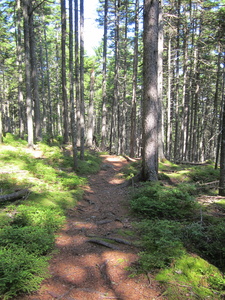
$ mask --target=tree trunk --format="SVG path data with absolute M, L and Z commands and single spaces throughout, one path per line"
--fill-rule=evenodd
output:
M 102 120 L 101 139 L 101 147 L 103 151 L 106 149 L 106 116 L 107 112 L 106 105 L 106 96 L 107 98 L 106 91 L 106 76 L 107 56 L 107 41 L 108 21 L 108 0 L 105 0 L 104 15 L 104 28 L 103 47 L 103 70 L 102 89 Z
M 28 142 L 28 147 L 32 147 L 33 149 L 34 144 L 33 123 L 33 119 L 32 115 L 33 109 L 32 97 L 31 88 L 31 78 L 30 57 L 30 51 L 29 30 L 29 14 L 30 0 L 24 0 L 23 4 L 23 8 L 24 28 L 24 33 L 25 63 L 26 84 L 26 106 L 27 122 Z
M 132 87 L 132 93 L 131 114 L 131 125 L 130 144 L 130 157 L 134 157 L 136 152 L 136 101 L 137 81 L 138 60 L 138 45 L 139 25 L 139 0 L 136 0 L 135 7 L 135 23 L 134 44 L 133 65 Z
M 75 109 L 74 90 L 74 67 L 73 50 L 74 52 L 73 43 L 73 0 L 69 0 L 69 59 L 70 65 L 69 63 L 70 79 L 70 109 L 71 129 L 72 144 L 73 156 L 73 169 L 76 170 L 78 165 L 77 154 L 76 125 Z
M 40 103 L 38 87 L 38 80 L 36 56 L 36 46 L 35 39 L 34 34 L 35 36 L 34 29 L 34 20 L 33 16 L 32 7 L 30 9 L 31 12 L 29 18 L 29 28 L 30 48 L 30 54 L 31 74 L 32 92 L 32 97 L 34 105 L 34 116 L 35 132 L 34 130 L 35 136 L 35 140 L 39 142 L 42 140 L 41 117 L 40 107 Z
M 80 0 L 80 121 L 81 147 L 80 156 L 81 160 L 84 160 L 84 148 L 85 130 L 85 115 L 84 96 L 84 1 L 82 0 Z
M 2 120 L 2 98 L 0 95 L 0 144 L 2 144 L 3 140 L 3 135 Z M 0 90 L 1 92 L 1 87 Z
M 121 3 L 120 5 L 120 0 L 115 0 L 115 47 L 115 54 L 114 52 L 115 58 L 115 67 L 114 86 L 114 96 L 115 112 L 117 108 L 117 123 L 114 125 L 117 125 L 117 134 L 116 153 L 118 154 L 120 150 L 119 148 L 120 142 L 119 144 L 120 130 L 120 118 L 119 89 L 119 47 L 120 35 L 119 37 L 120 29 L 119 23 L 120 21 L 120 14 L 119 10 Z M 115 117 L 113 116 L 112 116 L 113 118 Z
M 172 133 L 171 126 L 171 38 L 169 35 L 168 46 L 168 75 L 167 94 L 167 127 L 166 146 L 166 150 L 167 158 L 170 159 L 171 157 L 171 137 Z
M 158 59 L 158 24 L 159 4 L 159 0 L 146 0 L 144 6 L 144 46 L 143 69 L 144 82 L 143 115 L 143 143 L 142 166 L 142 179 L 146 181 L 154 181 L 158 180 L 158 108 L 158 89 L 157 91 L 158 67 L 157 63 Z
M 163 0 L 162 0 L 159 5 L 159 17 L 158 24 L 159 28 L 158 43 L 158 95 L 159 109 L 158 111 L 159 115 L 158 120 L 159 118 L 158 131 L 158 150 L 159 160 L 161 160 L 165 158 L 164 153 L 164 146 L 163 139 L 164 141 L 164 136 L 163 131 L 164 133 L 163 124 L 163 44 L 164 40 L 163 31 Z
M 187 31 L 186 29 L 184 30 L 183 45 L 183 55 L 184 59 L 183 66 L 183 79 L 182 98 L 182 107 L 181 126 L 181 138 L 182 156 L 182 160 L 186 161 L 187 159 L 187 124 L 188 108 L 187 97 L 186 93 L 187 85 L 187 77 L 188 57 L 188 44 L 187 35 Z M 185 26 L 186 24 L 185 28 L 188 28 L 186 23 Z
M 68 122 L 68 101 L 67 97 L 66 78 L 66 5 L 65 0 L 61 0 L 61 28 L 62 32 L 61 41 L 62 61 L 62 68 L 61 72 L 62 82 L 62 89 L 63 107 L 63 141 L 65 144 L 69 142 Z
M 180 78 L 179 74 L 180 68 L 180 12 L 181 0 L 178 0 L 177 5 L 177 26 L 176 45 L 176 60 L 175 75 L 176 79 L 175 98 L 175 132 L 174 151 L 174 160 L 177 161 L 178 161 L 180 157 L 179 128 L 179 123 L 180 119 L 179 112 L 179 96 Z
M 53 127 L 54 121 L 53 123 L 52 108 L 52 103 L 50 89 L 50 84 L 49 61 L 49 57 L 47 39 L 46 28 L 46 24 L 44 24 L 44 39 L 45 53 L 46 63 L 47 81 L 47 109 L 48 113 L 47 120 L 47 134 L 52 141 L 53 137 Z
M 80 93 L 79 74 L 79 36 L 78 27 L 79 22 L 78 11 L 78 0 L 75 0 L 75 13 L 74 11 L 75 17 L 75 25 L 74 23 L 75 31 L 75 80 L 76 100 L 76 115 L 77 141 L 77 146 L 80 146 L 80 131 L 81 133 L 80 126 Z
M 221 147 L 220 162 L 220 173 L 219 190 L 219 195 L 224 196 L 225 196 L 225 102 L 224 100 L 223 109 L 222 127 L 221 143 Z
M 217 69 L 217 73 L 215 91 L 214 98 L 213 111 L 213 115 L 211 131 L 210 146 L 210 151 L 212 155 L 212 158 L 215 159 L 216 155 L 216 145 L 218 133 L 218 121 L 217 123 L 218 117 L 218 106 L 219 88 L 219 84 L 221 76 L 221 57 L 222 53 L 221 52 L 220 45 L 218 45 L 218 52 Z
M 225 101 L 225 93 L 224 95 L 225 89 L 225 72 L 223 67 L 222 75 L 223 73 L 222 88 L 222 98 L 220 111 L 220 115 L 219 132 L 217 142 L 217 149 L 216 154 L 215 169 L 219 168 L 218 167 L 219 161 L 219 155 L 221 148 L 221 138 L 222 134 L 223 118 L 223 108 Z M 225 56 L 224 58 L 224 64 L 225 62 Z
M 90 86 L 90 98 L 89 103 L 88 116 L 88 120 L 87 137 L 87 146 L 90 147 L 93 145 L 93 134 L 94 116 L 94 89 L 95 75 L 95 71 L 93 70 L 91 71 Z
M 22 57 L 23 50 L 22 47 L 22 34 L 21 30 L 22 24 L 22 20 L 21 1 L 19 0 L 17 0 L 17 55 L 18 75 L 18 105 L 19 125 L 19 135 L 22 139 L 24 135 L 23 110 L 23 101 L 24 103 L 22 87 L 23 85 L 23 79 L 22 72 L 23 74 Z

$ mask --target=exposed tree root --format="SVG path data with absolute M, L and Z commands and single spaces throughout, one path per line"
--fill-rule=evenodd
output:
M 112 244 L 107 242 L 100 239 L 90 239 L 85 242 L 89 242 L 97 244 L 110 248 L 114 250 L 119 250 L 119 248 Z

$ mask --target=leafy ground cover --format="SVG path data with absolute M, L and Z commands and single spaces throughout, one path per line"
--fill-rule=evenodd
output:
M 142 249 L 137 272 L 153 273 L 163 285 L 165 290 L 164 295 L 169 299 L 224 299 L 225 293 L 225 280 L 224 276 L 225 266 L 225 231 L 224 210 L 225 199 L 218 196 L 218 188 L 219 170 L 215 170 L 213 164 L 195 165 L 175 165 L 165 160 L 160 165 L 159 183 L 139 183 L 136 189 L 132 188 L 131 209 L 140 221 L 136 224 L 141 240 Z M 140 163 L 136 163 L 123 170 L 127 179 L 134 176 L 140 168 Z
M 95 154 L 86 152 L 84 161 L 79 161 L 79 172 L 75 173 L 71 170 L 72 160 L 71 156 L 57 145 L 51 146 L 44 144 L 39 144 L 37 150 L 31 153 L 26 147 L 24 141 L 7 134 L 4 140 L 4 145 L 0 146 L 0 179 L 1 195 L 9 194 L 22 189 L 28 189 L 29 193 L 22 199 L 12 202 L 0 202 L 0 297 L 3 299 L 10 299 L 21 293 L 28 293 L 39 288 L 41 281 L 49 276 L 47 269 L 48 261 L 53 253 L 56 234 L 59 229 L 64 225 L 66 210 L 75 206 L 76 202 L 82 197 L 83 191 L 82 187 L 86 184 L 85 174 L 95 173 L 99 170 L 101 159 Z M 33 155 L 38 153 L 38 158 Z
M 225 226 L 224 222 L 225 210 L 225 201 L 223 197 L 218 197 L 217 183 L 220 171 L 214 169 L 213 165 L 207 164 L 199 166 L 187 165 L 177 165 L 166 161 L 160 163 L 159 183 L 140 183 L 131 187 L 131 196 L 130 205 L 136 220 L 141 220 L 136 225 L 142 250 L 139 254 L 139 264 L 135 272 L 143 272 L 151 278 L 155 277 L 163 286 L 165 299 L 223 299 L 225 294 L 225 281 L 224 277 L 225 265 Z M 49 259 L 54 252 L 55 235 L 65 222 L 65 214 L 68 209 L 74 207 L 83 194 L 83 187 L 86 183 L 85 175 L 98 172 L 101 160 L 95 153 L 86 152 L 84 161 L 79 163 L 79 169 L 76 174 L 71 170 L 72 161 L 69 148 L 62 148 L 56 143 L 50 147 L 45 144 L 39 144 L 37 150 L 29 152 L 23 141 L 8 135 L 4 140 L 4 145 L 0 147 L 0 179 L 1 195 L 8 194 L 21 189 L 28 189 L 29 193 L 24 199 L 13 202 L 2 202 L 0 208 L 0 297 L 7 299 L 15 298 L 19 294 L 37 290 L 43 280 L 50 275 L 46 272 Z M 136 162 L 122 171 L 129 180 L 140 171 L 140 162 Z

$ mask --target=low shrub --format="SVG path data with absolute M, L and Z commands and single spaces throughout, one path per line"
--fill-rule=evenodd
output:
M 94 154 L 93 154 L 86 152 L 85 155 L 85 159 L 83 160 L 78 160 L 78 174 L 85 175 L 90 174 L 94 174 L 98 172 L 99 172 L 100 169 L 101 159 L 98 155 Z
M 22 247 L 16 247 L 6 248 L 0 248 L 0 294 L 3 298 L 5 300 L 12 298 L 22 293 L 28 293 L 38 289 L 42 280 L 48 277 L 47 266 L 47 257 L 38 257 L 35 255 L 27 252 L 27 250 Z
M 138 229 L 139 227 L 142 243 L 144 250 L 140 254 L 141 269 L 147 271 L 157 268 L 161 268 L 169 266 L 173 260 L 179 257 L 185 252 L 183 245 L 181 241 L 181 227 L 179 222 L 166 220 L 144 220 L 138 224 Z
M 187 185 L 185 189 L 183 185 L 175 187 L 170 187 L 164 186 L 159 183 L 146 183 L 132 198 L 131 203 L 131 207 L 134 212 L 146 218 L 153 219 L 157 218 L 164 219 L 184 219 L 190 217 L 197 208 L 198 207 L 197 203 L 187 190 Z
M 183 230 L 183 242 L 185 246 L 189 251 L 193 251 L 198 254 L 202 256 L 216 266 L 220 268 L 225 271 L 225 221 L 221 221 L 217 223 L 207 224 L 191 223 L 183 227 L 182 232 Z
M 6 134 L 3 138 L 4 145 L 5 144 L 13 146 L 23 146 L 21 145 L 25 146 L 27 143 L 27 142 L 19 137 L 19 136 L 11 134 L 12 133 L 6 133 Z
M 12 225 L 15 226 L 19 227 L 32 226 L 37 226 L 46 230 L 47 232 L 52 233 L 58 230 L 63 224 L 65 220 L 65 217 L 62 212 L 57 209 L 55 209 L 52 207 L 46 207 L 39 205 L 28 206 L 24 205 L 21 205 L 16 208 L 16 213 L 14 216 L 12 220 Z
M 210 182 L 214 181 L 219 180 L 219 169 L 215 169 L 213 165 L 208 165 L 210 166 L 202 166 L 204 167 L 198 166 L 191 169 L 189 174 L 189 178 L 195 182 L 202 183 Z
M 0 230 L 0 248 L 7 248 L 13 246 L 23 248 L 29 253 L 37 255 L 45 255 L 50 252 L 53 248 L 55 240 L 54 235 L 49 233 L 43 228 L 39 228 L 31 226 L 19 227 L 6 226 Z

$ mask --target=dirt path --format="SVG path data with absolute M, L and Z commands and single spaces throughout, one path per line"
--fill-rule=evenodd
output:
M 156 283 L 149 277 L 143 275 L 136 277 L 129 277 L 130 273 L 126 268 L 130 266 L 137 260 L 138 249 L 134 246 L 120 243 L 110 242 L 111 249 L 93 242 L 96 237 L 115 237 L 132 242 L 133 237 L 125 236 L 121 233 L 125 230 L 132 230 L 131 220 L 128 203 L 127 196 L 128 189 L 120 185 L 123 181 L 118 175 L 122 166 L 127 164 L 126 160 L 115 156 L 103 156 L 103 162 L 101 171 L 96 175 L 89 176 L 89 185 L 86 189 L 83 200 L 79 202 L 78 206 L 68 212 L 68 220 L 67 224 L 60 233 L 56 241 L 56 245 L 59 251 L 51 260 L 50 269 L 52 277 L 44 282 L 40 290 L 36 293 L 32 295 L 20 298 L 24 300 L 50 300 L 54 299 L 73 300 L 93 300 L 110 299 L 125 300 L 164 299 L 160 294 L 160 290 Z

